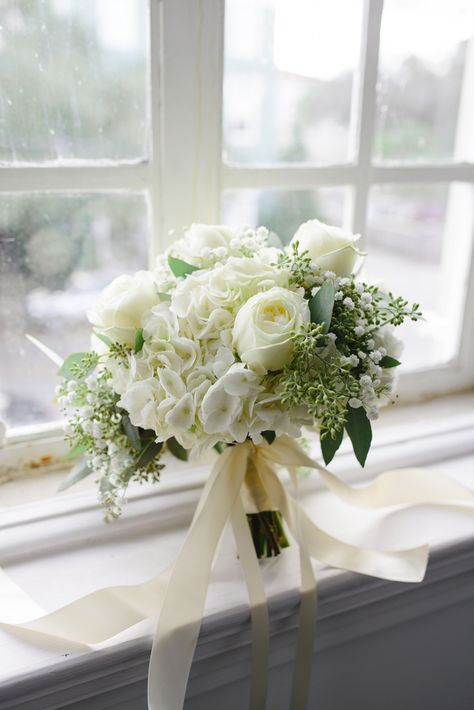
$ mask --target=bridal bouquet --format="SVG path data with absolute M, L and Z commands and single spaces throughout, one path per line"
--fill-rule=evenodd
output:
M 163 464 L 160 458 L 165 450 L 182 459 L 214 447 L 217 451 L 244 441 L 272 443 L 281 434 L 299 438 L 303 426 L 318 430 L 324 462 L 329 464 L 347 432 L 360 465 L 364 464 L 371 442 L 371 421 L 377 418 L 379 408 L 390 400 L 402 345 L 392 331 L 406 319 L 418 320 L 420 308 L 376 286 L 359 281 L 353 271 L 360 258 L 356 237 L 313 219 L 300 226 L 286 249 L 272 245 L 276 238 L 263 227 L 254 229 L 194 224 L 158 259 L 155 269 L 117 277 L 104 291 L 88 314 L 93 330 L 91 351 L 70 355 L 59 370 L 64 380 L 56 393 L 67 421 L 65 434 L 71 446 L 70 457 L 83 456 L 62 487 L 93 473 L 108 517 L 118 517 L 129 481 L 158 480 Z M 275 554 L 287 544 L 278 512 L 259 508 L 247 512 L 258 556 Z

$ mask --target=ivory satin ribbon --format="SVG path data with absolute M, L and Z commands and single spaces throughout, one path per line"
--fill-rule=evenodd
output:
M 280 512 L 299 546 L 302 595 L 295 667 L 290 710 L 304 710 L 307 704 L 316 615 L 316 583 L 310 557 L 330 566 L 391 580 L 407 582 L 422 581 L 426 568 L 429 550 L 426 545 L 403 550 L 381 551 L 348 544 L 320 530 L 299 505 L 296 466 L 306 466 L 317 470 L 328 489 L 349 505 L 366 508 L 377 508 L 396 505 L 434 504 L 474 510 L 474 494 L 464 486 L 438 473 L 419 469 L 403 469 L 384 473 L 366 487 L 353 489 L 308 457 L 290 437 L 280 436 L 270 445 L 266 443 L 256 446 L 250 442 L 228 447 L 217 461 L 203 489 L 194 517 L 176 562 L 156 577 L 140 584 L 104 588 L 80 598 L 50 613 L 41 613 L 38 606 L 0 570 L 0 627 L 21 633 L 23 638 L 41 635 L 62 640 L 70 646 L 86 646 L 101 642 L 147 618 L 159 615 L 150 658 L 148 703 L 150 710 L 182 710 L 189 673 L 198 638 L 212 566 L 220 538 L 227 521 L 231 522 L 248 592 L 252 624 L 251 710 L 262 710 L 265 706 L 268 661 L 269 627 L 265 592 L 245 515 L 252 483 L 247 473 L 251 469 L 256 491 L 255 500 L 266 498 Z M 291 497 L 277 474 L 276 465 L 288 468 L 296 495 Z

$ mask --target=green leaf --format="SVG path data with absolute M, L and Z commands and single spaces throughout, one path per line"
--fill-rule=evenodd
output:
M 327 465 L 331 462 L 340 446 L 343 440 L 343 429 L 336 431 L 336 437 L 332 438 L 329 433 L 324 439 L 320 437 L 320 442 L 322 455 L 325 463 Z
M 394 358 L 390 356 L 386 355 L 380 360 L 379 364 L 381 367 L 386 369 L 396 367 L 402 364 L 401 363 L 401 362 Z
M 192 265 L 180 259 L 174 257 L 170 255 L 168 258 L 168 263 L 171 270 L 173 274 L 177 277 L 183 277 L 195 271 L 199 270 L 198 267 Z
M 266 430 L 261 432 L 262 437 L 271 445 L 275 439 L 276 435 L 275 431 L 270 430 Z
M 142 443 L 138 427 L 132 424 L 128 415 L 123 413 L 121 424 L 124 432 L 130 444 L 135 450 L 140 451 L 142 448 Z
M 168 439 L 166 443 L 169 451 L 177 458 L 184 461 L 188 461 L 188 451 L 181 446 L 173 436 L 172 438 Z
M 64 459 L 66 460 L 70 460 L 76 458 L 80 455 L 84 453 L 87 447 L 84 443 L 81 443 L 77 444 L 73 447 L 65 454 Z
M 171 300 L 171 295 L 168 293 L 162 292 L 158 292 L 158 295 L 161 302 L 170 302 Z
M 81 461 L 77 462 L 68 475 L 63 481 L 58 488 L 58 492 L 64 491 L 81 480 L 92 474 L 92 470 L 89 466 L 86 461 L 82 459 Z
M 68 356 L 64 361 L 58 372 L 59 375 L 63 377 L 67 380 L 75 378 L 74 372 L 72 371 L 74 367 L 80 365 L 83 361 L 85 357 L 90 353 L 80 352 L 78 353 L 74 353 Z M 95 369 L 96 365 L 92 365 L 88 370 L 86 374 L 88 374 Z
M 109 347 L 113 344 L 113 342 L 109 337 L 104 334 L 94 330 L 94 335 L 99 339 L 106 345 Z
M 136 468 L 140 468 L 145 466 L 156 457 L 161 450 L 163 445 L 163 442 L 149 441 L 142 449 L 137 459 L 135 466 Z
M 347 418 L 345 426 L 347 432 L 351 440 L 355 456 L 363 468 L 371 445 L 372 437 L 372 433 L 371 424 L 363 407 L 353 408 L 349 406 L 347 412 Z
M 317 324 L 324 324 L 323 333 L 328 333 L 331 321 L 334 304 L 335 291 L 333 282 L 329 280 L 326 280 L 313 297 L 309 301 L 309 307 L 311 315 L 311 322 Z
M 217 442 L 213 447 L 217 452 L 217 453 L 221 454 L 225 450 L 226 446 L 224 442 Z
M 135 342 L 134 349 L 136 353 L 140 352 L 142 350 L 144 342 L 143 329 L 144 328 L 139 328 L 136 330 L 135 337 Z

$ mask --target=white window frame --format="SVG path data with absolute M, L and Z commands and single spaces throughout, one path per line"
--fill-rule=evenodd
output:
M 220 222 L 222 192 L 227 189 L 251 188 L 300 189 L 339 185 L 350 187 L 351 200 L 344 213 L 344 225 L 355 232 L 365 234 L 369 189 L 372 184 L 460 181 L 474 188 L 474 141 L 469 131 L 474 113 L 474 99 L 465 92 L 461 107 L 458 131 L 458 149 L 471 141 L 468 151 L 469 162 L 455 160 L 445 164 L 374 165 L 372 157 L 380 32 L 384 0 L 364 0 L 360 65 L 353 96 L 351 116 L 352 152 L 354 159 L 346 164 L 325 166 L 303 164 L 262 166 L 224 165 L 222 157 L 222 121 L 225 0 L 150 0 L 150 67 L 149 156 L 147 160 L 115 163 L 111 161 L 28 164 L 0 165 L 0 192 L 96 192 L 144 191 L 149 202 L 152 234 L 150 260 L 172 240 L 172 231 L 194 222 Z M 472 222 L 455 251 L 456 262 L 451 258 L 450 270 L 463 276 L 457 279 L 457 290 L 451 301 L 454 314 L 462 323 L 458 352 L 451 362 L 402 375 L 400 386 L 401 399 L 407 401 L 472 387 L 474 383 L 474 275 Z M 56 424 L 31 428 L 9 438 L 17 453 L 37 446 L 36 441 L 46 433 L 55 440 L 59 430 Z M 474 46 L 471 46 L 469 65 L 466 70 L 465 82 L 474 75 Z M 452 228 L 456 210 L 448 211 L 447 228 Z

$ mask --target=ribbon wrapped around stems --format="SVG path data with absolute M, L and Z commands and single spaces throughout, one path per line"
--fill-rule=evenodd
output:
M 462 509 L 474 509 L 474 494 L 464 486 L 438 473 L 419 469 L 404 469 L 386 472 L 363 488 L 352 488 L 307 456 L 292 438 L 280 436 L 271 445 L 246 442 L 227 448 L 215 464 L 204 487 L 193 519 L 176 561 L 159 575 L 141 584 L 104 588 L 80 598 L 50 613 L 41 613 L 35 603 L 0 570 L 0 627 L 21 633 L 23 638 L 41 635 L 61 639 L 69 645 L 86 647 L 103 641 L 147 618 L 159 615 L 150 658 L 148 700 L 150 710 L 180 710 L 183 706 L 188 678 L 199 633 L 213 560 L 226 522 L 231 522 L 248 592 L 252 624 L 252 664 L 250 710 L 262 710 L 265 706 L 269 641 L 268 616 L 265 592 L 246 517 L 246 506 L 253 479 L 260 500 L 263 494 L 281 514 L 299 547 L 302 597 L 290 710 L 303 710 L 307 704 L 316 616 L 316 582 L 310 558 L 331 566 L 393 581 L 418 582 L 424 578 L 428 557 L 427 545 L 402 550 L 381 551 L 349 544 L 321 530 L 304 511 L 298 502 L 297 465 L 317 469 L 328 489 L 348 504 L 366 509 L 397 505 L 437 504 Z M 276 466 L 288 468 L 296 495 L 290 495 L 277 474 Z

